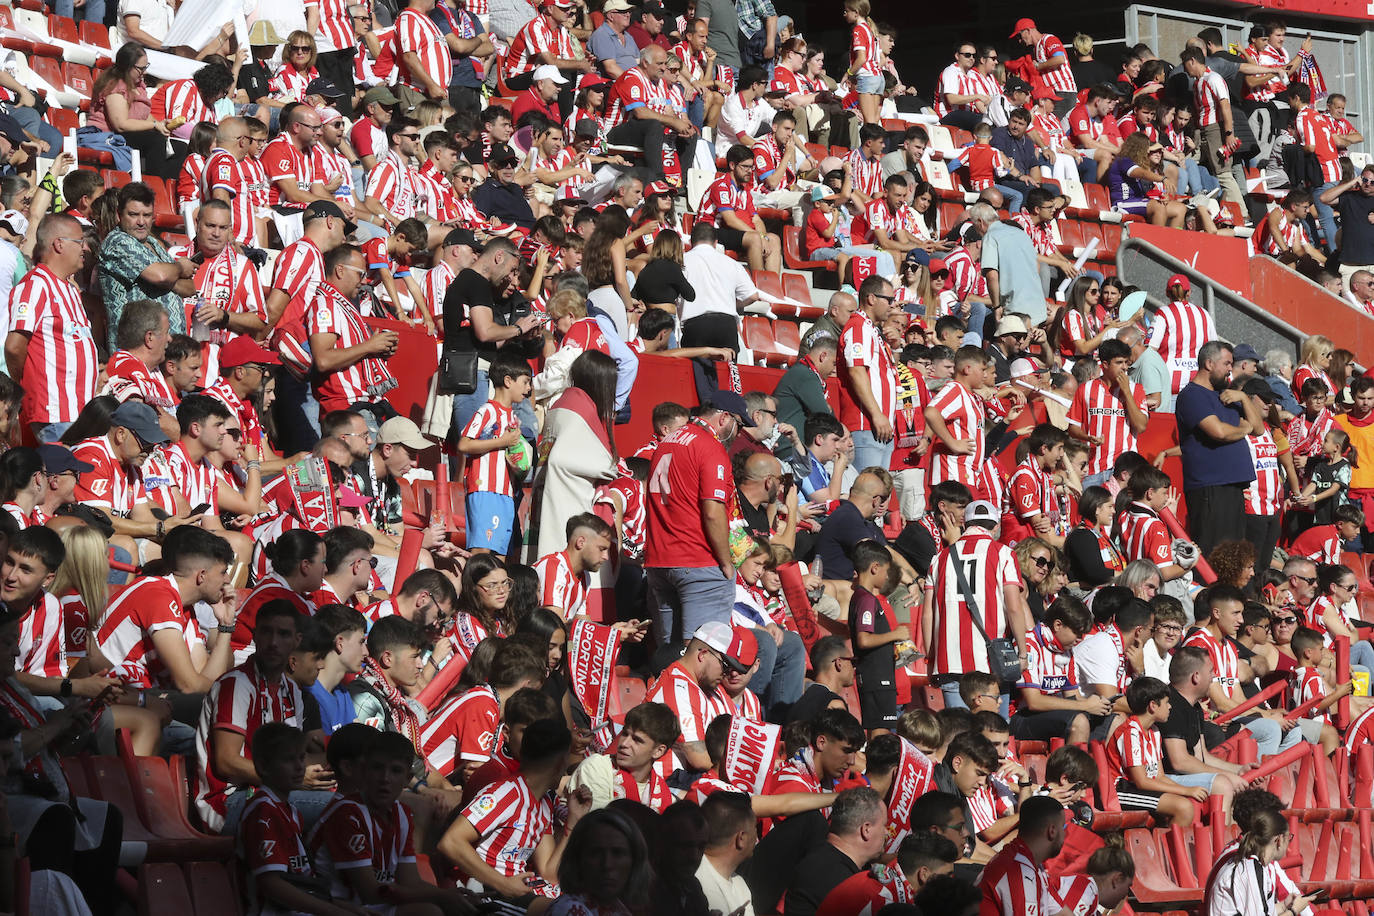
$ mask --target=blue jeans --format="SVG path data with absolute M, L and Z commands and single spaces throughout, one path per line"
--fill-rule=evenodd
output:
M 0 111 L 11 116 L 26 131 L 50 146 L 49 155 L 54 158 L 62 151 L 63 139 L 61 132 L 41 118 L 35 109 L 23 106 L 11 104 L 0 105 Z
M 1098 486 L 1105 487 L 1107 482 L 1110 478 L 1112 473 L 1111 469 L 1110 469 L 1088 476 L 1083 479 L 1082 484 L 1085 489 L 1090 486 Z
M 704 123 L 704 99 L 702 94 L 698 93 L 694 99 L 688 103 L 687 112 L 689 121 L 700 131 Z
M 81 8 L 75 8 L 73 0 L 53 0 L 53 9 L 56 15 L 83 21 L 98 23 L 103 23 L 105 17 L 106 5 L 105 0 L 87 0 Z
M 1303 740 L 1301 729 L 1296 727 L 1284 735 L 1279 723 L 1271 719 L 1260 717 L 1245 724 L 1244 728 L 1257 743 L 1257 759 L 1261 760 L 1297 745 Z
M 946 708 L 968 709 L 967 705 L 963 701 L 959 694 L 959 684 L 956 680 L 942 684 L 941 688 Z M 1000 698 L 1000 714 L 1006 719 L 1009 715 L 1009 703 L 1010 697 L 1009 693 L 1001 693 Z
M 966 323 L 966 331 L 963 341 L 963 345 L 983 346 L 983 331 L 989 310 L 986 304 L 979 302 L 970 302 L 970 313 Z
M 135 560 L 127 549 L 116 545 L 110 545 L 112 559 L 122 564 L 135 565 Z M 107 577 L 107 583 L 113 585 L 123 585 L 128 583 L 131 577 L 130 573 L 111 569 Z
M 1004 184 L 995 184 L 992 186 L 1004 196 L 1004 206 L 1010 214 L 1015 214 L 1021 211 L 1024 199 L 1024 195 L 1021 191 Z
M 1179 169 L 1177 184 L 1178 194 L 1198 194 L 1213 190 L 1220 186 L 1218 180 L 1209 172 L 1202 169 L 1197 161 L 1186 157 Z
M 1317 219 L 1320 224 L 1322 233 L 1324 237 L 1324 247 L 1328 252 L 1334 249 L 1337 229 L 1333 207 L 1322 202 L 1320 198 L 1321 194 L 1335 186 L 1336 182 L 1327 182 L 1312 190 L 1313 201 Z
M 796 702 L 802 694 L 805 670 L 807 661 L 805 646 L 798 634 L 785 630 L 781 645 L 776 644 L 773 636 L 765 629 L 755 628 L 753 632 L 758 645 L 759 667 L 747 687 L 760 697 L 765 715 L 777 704 L 790 704 Z
M 725 577 L 718 566 L 703 567 L 650 567 L 646 571 L 650 597 L 658 611 L 655 634 L 660 644 L 677 643 L 690 638 L 702 624 L 713 621 L 729 623 L 735 599 L 735 584 L 732 578 Z
M 889 465 L 895 442 L 879 443 L 870 430 L 862 430 L 851 433 L 854 443 L 854 467 L 861 471 L 866 468 L 876 466 L 886 470 Z
M 58 441 L 73 424 L 71 421 L 63 422 L 59 421 L 47 425 L 39 429 L 36 437 L 39 443 L 53 443 Z
M 272 406 L 277 422 L 277 427 L 283 454 L 312 450 L 319 439 L 319 405 L 308 383 L 299 379 L 289 371 L 284 370 L 277 373 L 276 399 Z

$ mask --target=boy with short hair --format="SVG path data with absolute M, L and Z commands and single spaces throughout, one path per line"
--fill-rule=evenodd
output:
M 325 654 L 322 668 L 308 690 L 319 707 L 321 728 L 325 736 L 332 736 L 335 731 L 358 719 L 352 694 L 343 684 L 345 677 L 359 674 L 368 651 L 367 638 L 367 620 L 361 612 L 343 605 L 327 605 L 318 609 L 312 620 L 323 629 L 330 642 L 330 649 Z
M 465 473 L 467 535 L 466 546 L 469 551 L 491 552 L 503 557 L 509 550 L 515 519 L 513 472 L 525 445 L 514 407 L 529 395 L 532 375 L 528 361 L 513 352 L 502 351 L 491 362 L 489 376 L 493 389 L 492 398 L 478 409 L 461 433 L 457 449 L 467 458 Z
M 1312 526 L 1293 540 L 1289 552 L 1289 556 L 1304 556 L 1316 563 L 1330 565 L 1339 563 L 1344 543 L 1359 537 L 1365 521 L 1364 511 L 1356 504 L 1347 504 L 1336 507 L 1333 524 Z
M 1146 466 L 1133 473 L 1127 486 L 1131 501 L 1118 520 L 1125 560 L 1145 559 L 1158 565 L 1161 580 L 1166 582 L 1183 577 L 1193 565 L 1185 566 L 1175 562 L 1172 550 L 1172 536 L 1158 513 L 1165 508 L 1172 509 L 1177 502 L 1177 496 L 1167 475 L 1153 466 Z
M 1127 686 L 1125 698 L 1132 713 L 1107 741 L 1106 757 L 1110 775 L 1115 779 L 1119 801 L 1123 810 L 1151 810 L 1184 827 L 1191 826 L 1194 814 L 1193 801 L 1206 802 L 1209 794 L 1207 788 L 1183 786 L 1161 772 L 1162 742 L 1156 724 L 1170 718 L 1169 686 L 1155 678 L 1140 677 Z
M 1303 704 L 1317 698 L 1323 698 L 1301 723 L 1305 734 L 1318 729 L 1308 724 L 1313 722 L 1319 727 L 1319 740 L 1324 752 L 1329 756 L 1340 744 L 1340 736 L 1326 712 L 1341 699 L 1352 693 L 1352 681 L 1347 681 L 1328 692 L 1321 665 L 1324 648 L 1323 635 L 1307 627 L 1299 627 L 1292 637 L 1290 646 L 1298 665 L 1294 670 L 1289 707 Z
M 887 589 L 891 557 L 886 547 L 871 540 L 862 540 L 855 545 L 852 552 L 855 574 L 849 617 L 863 728 L 872 736 L 890 732 L 897 722 L 894 645 L 911 637 L 906 630 L 898 628 L 891 608 L 883 594 Z
M 1044 620 L 1027 635 L 1027 662 L 1018 689 L 1019 703 L 1010 723 L 1011 734 L 1019 739 L 1049 740 L 1063 737 L 1071 744 L 1087 743 L 1093 722 L 1110 713 L 1110 702 L 1103 697 L 1082 695 L 1072 651 L 1093 626 L 1092 615 L 1081 601 L 1065 596 L 1054 601 L 1045 613 Z
M 929 710 L 913 708 L 905 710 L 899 717 L 895 731 L 899 736 L 908 741 L 919 750 L 929 756 L 938 757 L 943 750 L 945 744 L 943 730 L 937 716 Z
M 682 405 L 670 401 L 660 403 L 654 407 L 651 420 L 653 428 L 653 435 L 647 443 L 636 450 L 632 457 L 651 459 L 660 442 L 669 434 L 687 423 L 690 415 L 688 409 Z
M 986 710 L 974 714 L 976 729 L 997 751 L 998 766 L 986 782 L 969 800 L 976 834 L 990 845 L 996 845 L 1016 827 L 1018 805 L 1030 796 L 1033 787 L 1026 771 L 1015 759 L 1010 748 L 1011 737 L 1009 723 L 996 712 Z
M 806 454 L 794 457 L 792 471 L 797 481 L 801 497 L 812 503 L 822 503 L 840 499 L 843 495 L 842 483 L 849 458 L 842 445 L 847 430 L 833 415 L 817 413 L 807 418 L 804 427 Z
M 674 800 L 666 780 L 655 771 L 654 763 L 668 753 L 680 735 L 680 727 L 675 713 L 664 704 L 647 702 L 634 707 L 626 714 L 624 724 L 617 737 L 613 753 L 592 755 L 583 760 L 572 773 L 570 783 L 573 789 L 585 786 L 592 794 L 592 810 L 605 807 L 614 799 L 623 798 L 638 802 L 661 814 Z
M 1181 642 L 1188 623 L 1182 604 L 1176 597 L 1158 594 L 1149 602 L 1155 614 L 1150 638 L 1142 648 L 1146 675 L 1168 682 L 1172 650 Z
M 1000 706 L 1000 683 L 989 673 L 975 670 L 964 673 L 959 679 L 959 690 L 960 698 L 970 712 L 975 713 L 983 711 L 999 712 Z
M 1320 378 L 1310 377 L 1303 382 L 1298 392 L 1304 410 L 1288 422 L 1285 429 L 1294 463 L 1304 486 L 1309 482 L 1310 476 L 1306 466 L 1310 461 L 1321 458 L 1323 454 L 1323 440 L 1335 425 L 1335 418 L 1328 406 L 1330 394 L 1327 385 Z

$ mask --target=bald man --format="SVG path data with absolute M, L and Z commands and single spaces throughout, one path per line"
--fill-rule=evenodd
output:
M 848 553 L 860 540 L 871 539 L 883 544 L 887 543 L 881 527 L 881 519 L 886 512 L 893 487 L 892 478 L 887 470 L 870 466 L 859 473 L 848 495 L 830 514 L 822 525 L 817 541 L 815 554 L 822 562 L 824 579 L 848 586 L 855 572 Z M 901 571 L 902 581 L 907 584 L 915 581 L 916 575 L 909 563 L 889 547 L 889 552 Z

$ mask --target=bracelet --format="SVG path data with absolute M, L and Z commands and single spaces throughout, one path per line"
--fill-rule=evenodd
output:
M 236 626 L 235 624 L 217 624 L 216 629 L 218 633 L 222 634 L 229 635 L 235 632 Z
M 247 461 L 246 465 L 246 469 L 250 471 L 255 470 L 261 470 L 261 462 L 257 459 Z
M 158 520 L 156 526 L 155 533 L 155 537 L 159 538 L 163 537 L 165 530 L 165 524 L 163 520 Z

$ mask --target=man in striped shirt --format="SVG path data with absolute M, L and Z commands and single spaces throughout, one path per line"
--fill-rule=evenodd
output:
M 453 63 L 448 46 L 438 26 L 429 18 L 436 5 L 435 0 L 410 0 L 410 5 L 399 13 L 395 25 L 395 49 L 398 57 L 400 81 L 397 86 L 398 95 L 408 108 L 413 108 L 424 99 L 446 100 L 453 73 Z
M 885 277 L 871 276 L 864 280 L 858 291 L 859 309 L 851 316 L 841 332 L 840 345 L 842 371 L 838 373 L 842 384 L 840 419 L 852 432 L 854 443 L 854 466 L 861 469 L 873 466 L 887 469 L 893 448 L 892 418 L 897 410 L 896 396 L 897 382 L 895 366 L 880 329 L 888 317 L 893 302 L 892 285 Z
M 1128 375 L 1131 360 L 1129 347 L 1119 340 L 1105 340 L 1099 348 L 1098 356 L 1102 366 L 1102 377 L 1090 380 L 1079 387 L 1069 412 L 1069 435 L 1088 442 L 1092 447 L 1088 478 L 1083 481 L 1084 486 L 1105 484 L 1117 459 L 1123 452 L 1136 450 L 1136 436 L 1144 432 L 1148 419 L 1144 387 L 1131 382 Z
M 232 209 L 233 239 L 243 245 L 256 246 L 260 238 L 265 240 L 265 226 L 260 226 L 254 199 L 252 170 L 245 167 L 243 160 L 249 155 L 252 145 L 247 123 L 243 118 L 231 117 L 223 120 L 218 126 L 215 143 L 202 174 L 202 199 L 207 201 L 213 198 L 229 205 Z
M 383 394 L 396 383 L 385 363 L 397 350 L 398 333 L 390 330 L 370 332 L 352 300 L 366 268 L 366 261 L 358 247 L 346 244 L 329 251 L 325 258 L 325 276 L 307 310 L 307 328 L 315 373 L 313 384 L 316 396 L 324 410 L 366 408 L 384 420 L 395 412 L 382 404 Z
M 1027 913 L 1048 916 L 1061 912 L 1044 862 L 1057 857 L 1064 847 L 1066 828 L 1063 804 L 1047 795 L 1030 798 L 1020 807 L 1018 837 L 1002 849 L 984 868 L 977 883 L 982 892 L 982 903 L 979 912 L 985 916 L 1022 916 Z
M 558 611 L 569 621 L 579 616 L 585 616 L 589 574 L 596 573 L 608 559 L 615 530 L 600 517 L 589 512 L 573 516 L 567 522 L 567 546 L 564 550 L 541 557 L 534 565 L 541 582 L 541 606 Z
M 1077 96 L 1078 89 L 1064 45 L 1055 35 L 1041 32 L 1032 19 L 1022 18 L 1017 21 L 1010 36 L 1032 49 L 1032 61 L 1045 86 L 1067 100 Z
M 113 395 L 120 403 L 132 399 L 141 400 L 157 413 L 159 424 L 164 433 L 173 438 L 179 434 L 177 419 L 171 411 L 175 410 L 177 400 L 160 369 L 170 336 L 170 327 L 166 313 L 160 304 L 150 300 L 135 300 L 127 305 L 116 329 L 116 342 L 120 349 L 111 356 L 106 368 L 107 382 L 102 394 Z

